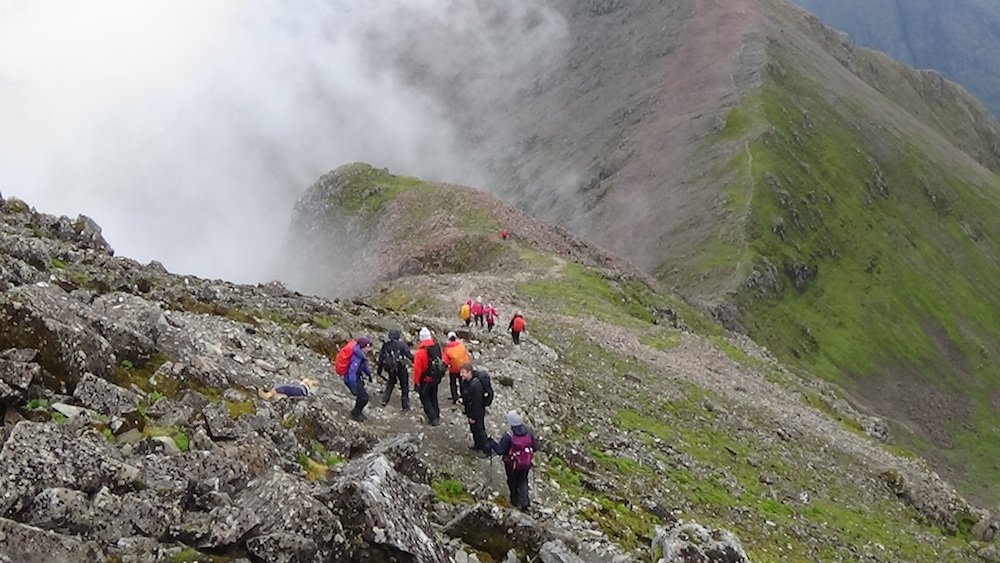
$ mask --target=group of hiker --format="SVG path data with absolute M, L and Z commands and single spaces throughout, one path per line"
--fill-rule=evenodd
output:
M 447 373 L 452 404 L 462 406 L 470 428 L 472 444 L 469 448 L 485 459 L 494 454 L 503 456 L 512 505 L 526 511 L 530 504 L 528 496 L 528 476 L 537 442 L 533 434 L 525 425 L 520 414 L 513 410 L 505 414 L 510 428 L 498 442 L 488 436 L 486 429 L 486 410 L 494 398 L 492 384 L 488 373 L 474 368 L 468 349 L 455 332 L 449 332 L 443 347 L 436 342 L 428 327 L 419 329 L 416 352 L 411 352 L 399 329 L 391 329 L 377 356 L 376 375 L 388 374 L 379 404 L 386 408 L 397 385 L 401 393 L 401 409 L 410 412 L 408 363 L 412 363 L 412 382 L 421 404 L 428 425 L 439 426 L 442 420 L 438 399 L 438 388 Z M 362 375 L 372 381 L 372 373 L 367 360 L 372 344 L 369 338 L 357 338 L 344 345 L 334 360 L 334 371 L 341 376 L 356 400 L 350 417 L 359 423 L 367 419 L 363 412 L 369 400 Z
M 483 303 L 482 296 L 478 296 L 474 302 L 471 298 L 461 305 L 459 309 L 459 315 L 466 327 L 470 327 L 474 323 L 477 328 L 482 328 L 485 324 L 487 331 L 491 333 L 499 317 L 499 313 L 492 303 Z M 508 326 L 514 345 L 520 345 L 520 334 L 527 329 L 522 313 L 518 312 L 513 315 Z

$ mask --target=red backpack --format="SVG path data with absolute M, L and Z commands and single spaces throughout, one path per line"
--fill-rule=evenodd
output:
M 334 367 L 336 374 L 342 377 L 347 376 L 349 369 L 352 355 L 356 344 L 356 340 L 352 339 L 343 346 L 338 353 L 335 360 Z
M 525 329 L 525 322 L 523 317 L 517 317 L 513 319 L 512 328 L 513 332 L 523 332 Z
M 481 302 L 477 302 L 472 305 L 471 311 L 474 316 L 479 316 L 483 314 L 483 305 Z
M 510 446 L 505 461 L 513 470 L 520 471 L 526 470 L 531 468 L 533 463 L 533 439 L 530 433 L 519 435 L 508 432 L 510 436 Z

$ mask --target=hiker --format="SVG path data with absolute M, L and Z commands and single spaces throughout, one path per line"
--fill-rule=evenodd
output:
M 306 397 L 310 395 L 313 389 L 320 384 L 319 380 L 313 378 L 305 377 L 300 379 L 300 384 L 284 384 L 278 385 L 269 390 L 257 389 L 258 398 L 265 399 L 282 399 L 292 397 Z
M 476 450 L 481 458 L 488 458 L 492 449 L 486 434 L 485 422 L 486 408 L 486 392 L 482 379 L 484 372 L 474 370 L 471 363 L 467 362 L 460 367 L 460 374 L 462 381 L 462 403 L 464 407 L 464 412 L 468 420 L 473 441 L 472 450 Z
M 513 343 L 518 346 L 520 342 L 520 334 L 526 330 L 526 325 L 523 316 L 519 312 L 514 315 L 509 324 L 508 329 L 512 335 Z
M 449 379 L 452 404 L 457 404 L 460 398 L 459 389 L 460 370 L 463 365 L 470 362 L 470 357 L 467 349 L 463 343 L 458 338 L 455 332 L 449 332 L 447 336 L 448 341 L 445 347 L 442 358 L 444 362 L 448 367 Z
M 419 342 L 417 351 L 414 355 L 413 368 L 413 380 L 414 386 L 417 390 L 429 425 L 436 426 L 440 424 L 440 410 L 438 402 L 438 385 L 446 370 L 441 357 L 441 348 L 432 338 L 430 330 L 426 327 L 422 327 L 419 332 Z
M 371 340 L 363 337 L 356 340 L 351 348 L 349 343 L 344 347 L 351 350 L 350 363 L 344 378 L 345 383 L 356 398 L 354 407 L 351 412 L 351 419 L 362 423 L 366 418 L 362 411 L 370 400 L 365 387 L 361 374 L 367 375 L 370 383 L 373 379 L 367 360 L 366 354 L 371 348 Z
M 503 229 L 500 233 L 502 240 L 507 240 L 508 236 L 509 236 L 509 232 L 507 229 Z
M 385 407 L 388 403 L 395 386 L 399 385 L 401 393 L 401 407 L 403 412 L 410 411 L 409 386 L 407 367 L 403 359 L 413 361 L 414 357 L 406 343 L 401 340 L 401 330 L 393 328 L 388 331 L 388 339 L 383 345 L 378 355 L 377 375 L 381 376 L 383 370 L 387 372 L 388 378 L 382 395 L 381 406 Z
M 490 302 L 484 309 L 484 316 L 488 331 L 491 333 L 498 317 L 498 312 Z
M 482 328 L 483 324 L 484 307 L 482 302 L 482 298 L 483 297 L 479 296 L 471 307 L 471 313 L 474 318 L 477 327 Z
M 460 307 L 460 317 L 464 322 L 466 327 L 469 327 L 472 319 L 471 309 L 472 303 L 470 299 Z
M 503 456 L 504 464 L 510 495 L 511 505 L 527 512 L 530 506 L 528 483 L 529 472 L 533 464 L 533 456 L 538 447 L 537 440 L 533 434 L 524 424 L 521 415 L 515 410 L 511 410 L 505 415 L 510 428 L 503 436 L 499 443 L 490 439 L 490 446 L 494 453 Z

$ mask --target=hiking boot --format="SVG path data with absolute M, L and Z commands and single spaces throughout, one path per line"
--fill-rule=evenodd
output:
M 363 422 L 368 418 L 362 413 L 358 414 L 353 414 L 351 415 L 351 419 L 358 422 Z
M 429 425 L 432 426 L 439 426 L 441 423 L 440 418 L 434 420 L 429 422 Z
M 403 411 L 401 412 L 410 412 L 411 408 L 407 405 L 408 406 L 403 406 L 401 410 Z
M 379 408 L 386 408 L 388 402 L 380 402 L 379 406 L 381 407 Z
M 480 451 L 478 454 L 478 458 L 481 459 L 487 459 L 491 457 L 490 454 L 484 451 Z

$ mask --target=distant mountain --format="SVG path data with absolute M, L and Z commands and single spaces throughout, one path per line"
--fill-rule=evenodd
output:
M 1000 3 L 990 0 L 954 0 L 946 3 L 933 0 L 794 0 L 800 5 L 821 18 L 826 24 L 846 32 L 854 42 L 859 45 L 879 50 L 916 67 L 934 69 L 946 77 L 961 84 L 983 101 L 995 115 L 1000 115 L 1000 75 L 997 70 L 1000 50 Z

